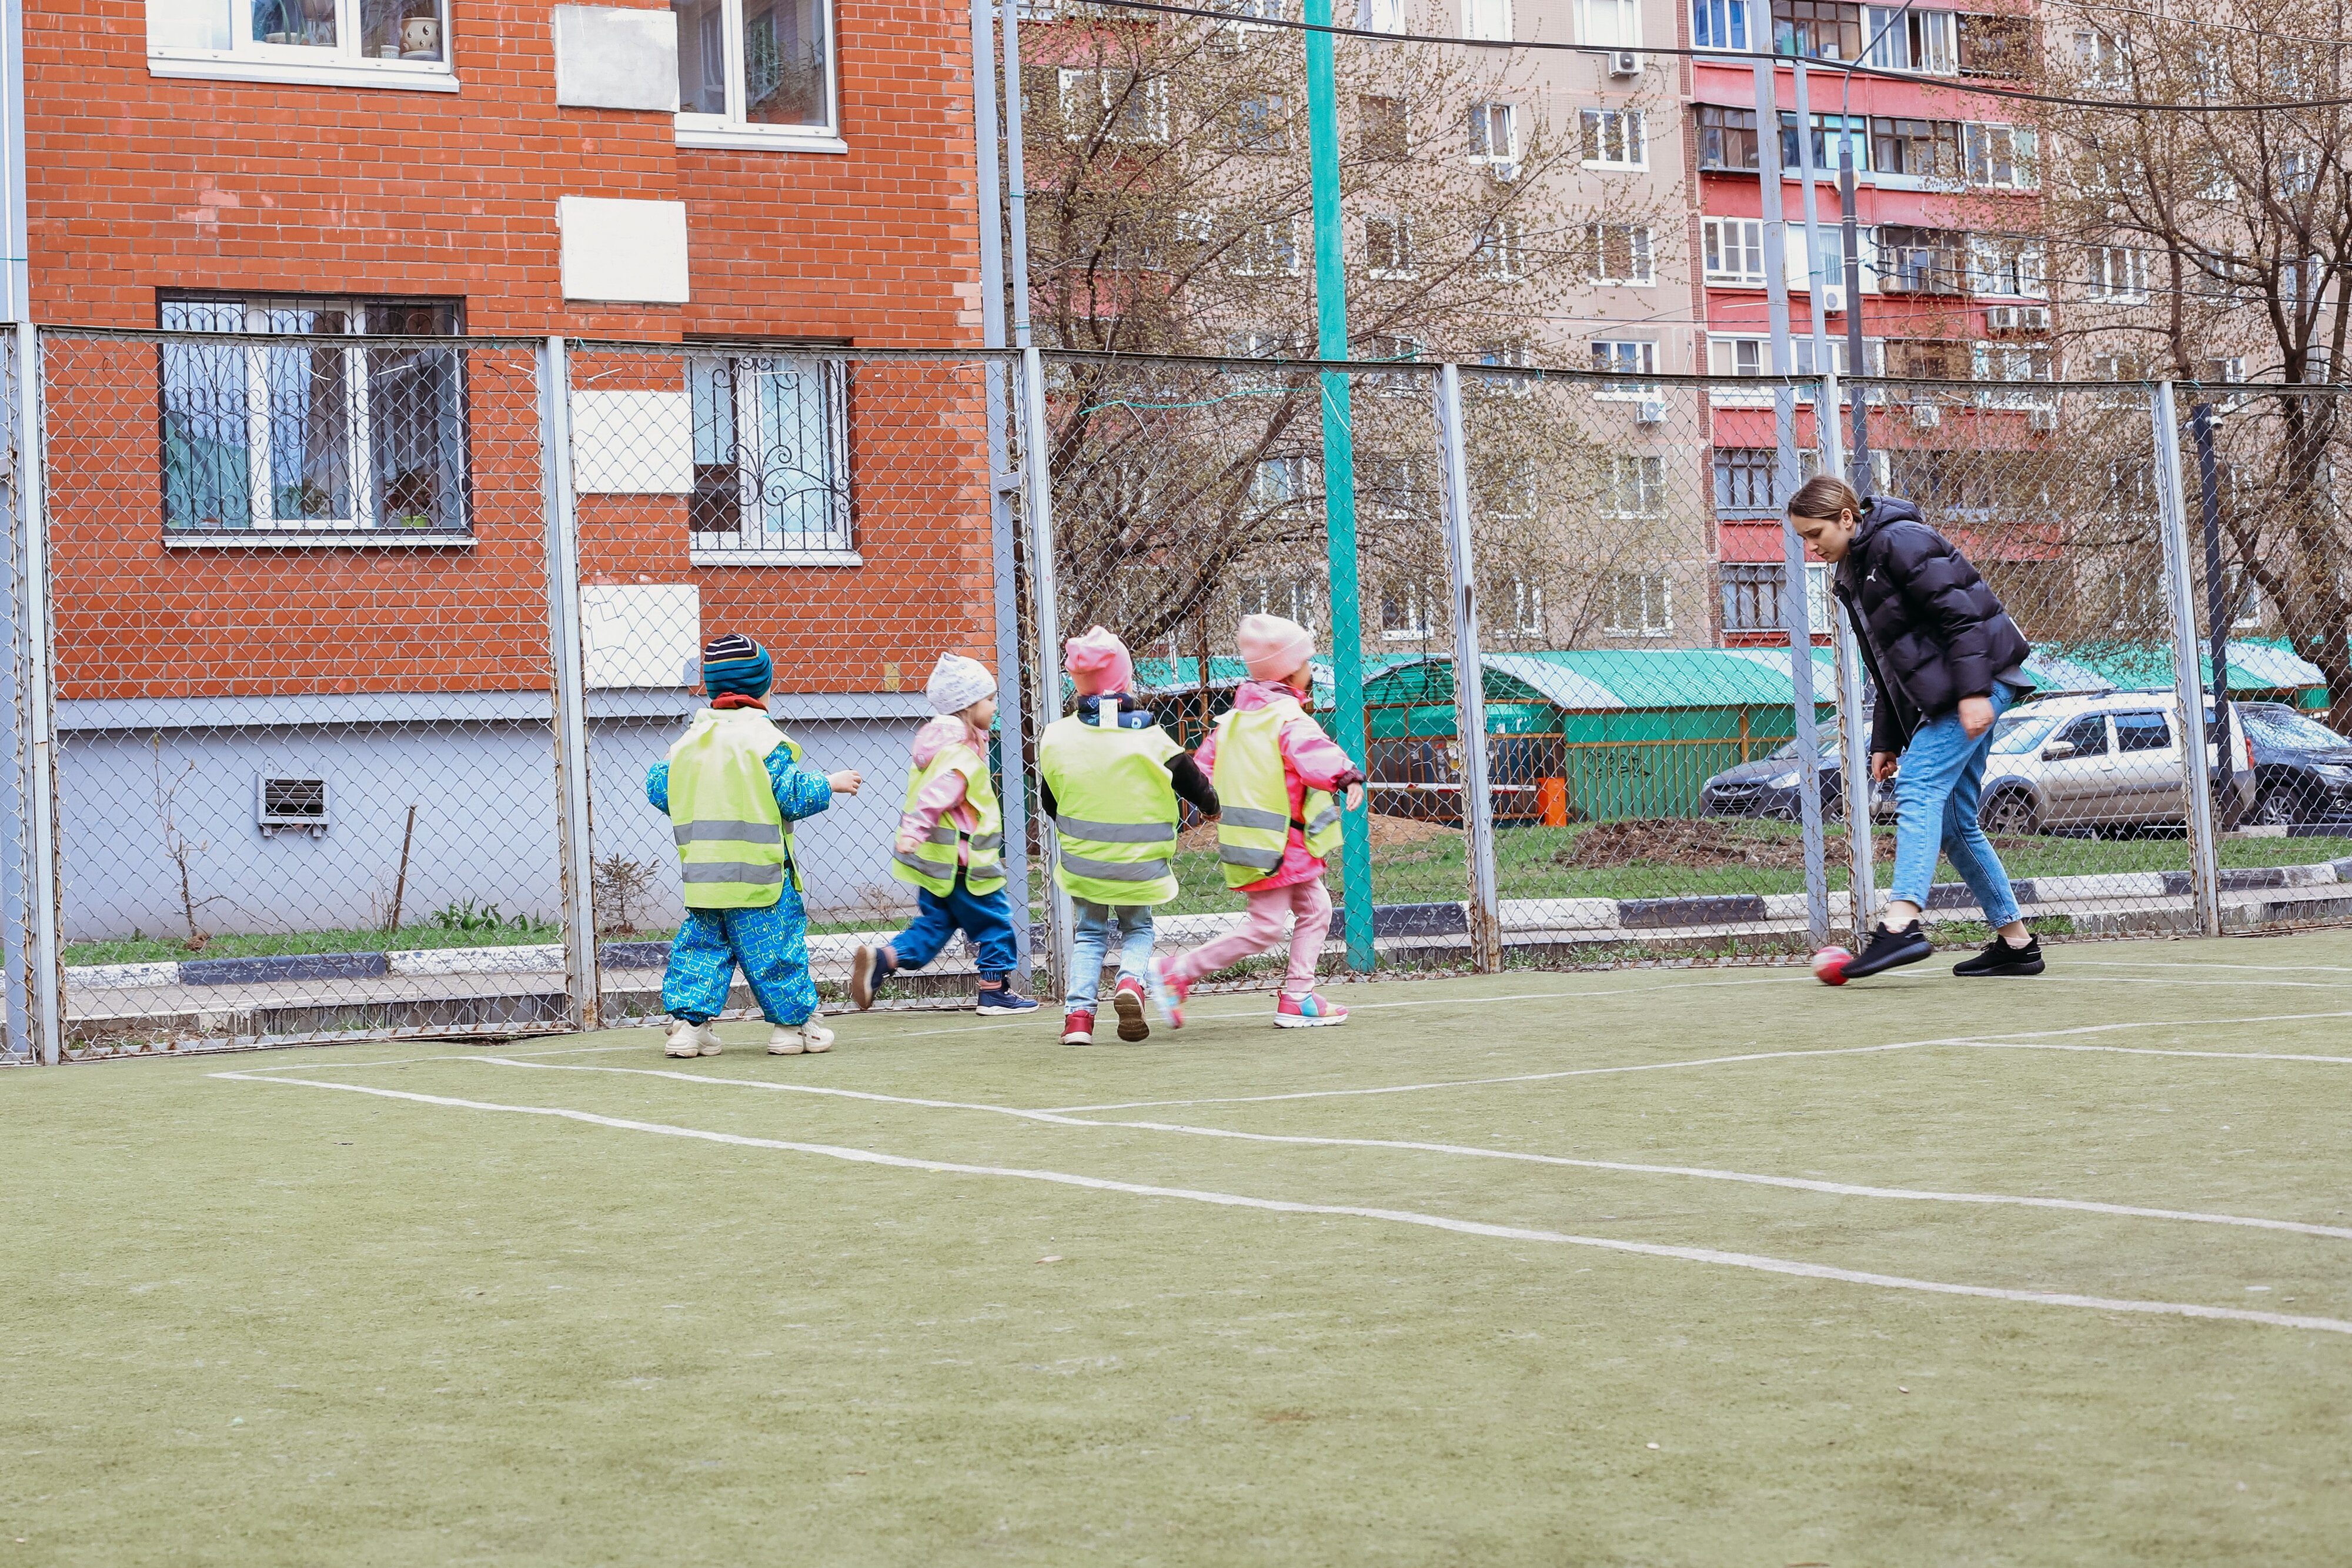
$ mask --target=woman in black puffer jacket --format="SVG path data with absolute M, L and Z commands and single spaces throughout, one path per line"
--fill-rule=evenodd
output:
M 1939 851 L 1959 870 L 1996 934 L 1983 953 L 1955 967 L 1960 976 L 2040 974 L 2044 965 L 2037 942 L 2021 920 L 2009 880 L 1977 817 L 1994 719 L 2032 688 L 2021 666 L 2032 651 L 2025 638 L 1973 566 L 1906 501 L 1880 497 L 1864 501 L 1843 481 L 1822 475 L 1802 486 L 1788 507 L 1793 528 L 1824 559 L 1835 565 L 1834 593 L 1843 606 L 1879 695 L 1870 735 L 1874 779 L 1895 779 L 1898 806 L 1895 864 L 1889 904 L 1863 952 L 1844 967 L 1849 978 L 1925 958 L 1932 949 L 1920 925 Z

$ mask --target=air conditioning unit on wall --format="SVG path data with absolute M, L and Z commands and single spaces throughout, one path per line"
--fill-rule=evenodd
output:
M 1639 424 L 1650 425 L 1664 424 L 1666 417 L 1666 405 L 1662 400 L 1645 399 L 1637 403 L 1636 421 Z
M 1941 409 L 1934 404 L 1925 403 L 1913 403 L 1910 408 L 1911 421 L 1916 429 L 1927 430 L 1937 428 L 1940 423 Z
M 1613 78 L 1622 78 L 1638 77 L 1643 71 L 1643 57 L 1638 52 L 1630 50 L 1615 50 L 1608 56 L 1609 75 Z

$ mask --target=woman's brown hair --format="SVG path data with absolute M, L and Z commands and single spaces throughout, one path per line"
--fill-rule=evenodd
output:
M 1832 475 L 1819 475 L 1804 483 L 1790 500 L 1787 510 L 1792 516 L 1836 519 L 1842 512 L 1850 511 L 1860 520 L 1863 510 L 1863 500 L 1846 482 Z

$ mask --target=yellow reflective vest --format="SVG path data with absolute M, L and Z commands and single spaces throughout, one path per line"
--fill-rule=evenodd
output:
M 1106 905 L 1145 906 L 1171 902 L 1180 892 L 1172 860 L 1178 834 L 1178 804 L 1166 763 L 1183 749 L 1156 723 L 1141 729 L 1101 727 L 1072 715 L 1054 721 L 1045 731 L 1039 746 L 1039 774 L 1055 796 L 1058 852 L 1055 868 L 1055 883 L 1076 899 Z
M 1212 779 L 1221 804 L 1218 832 L 1220 860 L 1229 887 L 1238 889 L 1273 874 L 1281 866 L 1289 830 L 1301 827 L 1307 853 L 1326 859 L 1341 844 L 1340 811 L 1331 793 L 1310 788 L 1304 792 L 1302 821 L 1292 818 L 1280 737 L 1285 724 L 1307 715 L 1296 699 L 1283 699 L 1251 710 L 1231 710 L 1218 720 L 1219 736 Z
M 909 852 L 893 850 L 892 874 L 942 897 L 951 894 L 960 862 L 963 865 L 967 891 L 983 895 L 1005 885 L 1002 866 L 1002 815 L 984 758 L 973 746 L 960 743 L 943 747 L 909 779 L 902 810 L 910 811 L 922 789 L 943 771 L 959 771 L 965 776 L 965 799 L 976 821 L 968 832 L 949 815 L 943 815 L 925 840 Z
M 682 859 L 683 900 L 688 908 L 725 909 L 771 906 L 778 901 L 788 874 L 796 889 L 801 886 L 790 828 L 776 801 L 764 758 L 780 745 L 796 763 L 801 750 L 762 711 L 743 708 L 701 710 L 686 735 L 669 749 L 668 795 L 674 838 Z

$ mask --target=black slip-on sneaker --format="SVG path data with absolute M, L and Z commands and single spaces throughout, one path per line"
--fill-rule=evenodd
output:
M 1933 948 L 1919 922 L 1915 922 L 1903 932 L 1894 932 L 1882 925 L 1874 927 L 1863 952 L 1844 964 L 1844 977 L 1849 980 L 1861 978 L 1893 967 L 1919 961 L 1930 956 Z
M 1954 966 L 1953 974 L 1964 977 L 2032 976 L 2042 974 L 2045 966 L 2038 937 L 2030 934 L 2028 943 L 2021 947 L 2013 946 L 1997 934 L 1982 952 Z

